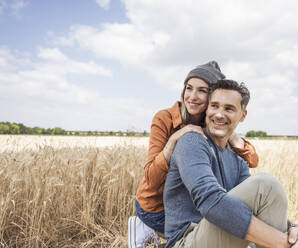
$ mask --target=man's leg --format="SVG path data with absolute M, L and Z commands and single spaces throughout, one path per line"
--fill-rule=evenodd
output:
M 271 175 L 262 173 L 252 176 L 233 189 L 228 193 L 234 197 L 239 199 L 246 203 L 252 210 L 254 215 L 261 220 L 283 232 L 287 232 L 287 198 L 283 188 L 279 182 L 273 177 Z M 238 238 L 232 235 L 227 233 L 205 219 L 203 219 L 184 239 L 180 247 L 199 247 L 210 248 L 214 247 L 231 248 L 247 247 L 249 242 Z M 190 242 L 192 246 L 189 246 Z

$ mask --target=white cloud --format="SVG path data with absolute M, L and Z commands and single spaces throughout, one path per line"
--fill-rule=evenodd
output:
M 123 64 L 141 68 L 150 71 L 158 82 L 165 84 L 160 78 L 159 68 L 162 66 L 166 74 L 171 74 L 174 68 L 190 68 L 211 59 L 216 59 L 223 64 L 233 61 L 250 63 L 261 60 L 269 60 L 275 54 L 277 49 L 292 48 L 296 41 L 297 35 L 292 30 L 296 30 L 294 10 L 298 8 L 295 2 L 290 1 L 291 11 L 287 11 L 287 15 L 277 15 L 285 8 L 283 1 L 273 1 L 274 9 L 263 8 L 267 3 L 252 1 L 210 1 L 199 3 L 195 1 L 141 1 L 127 0 L 125 2 L 128 16 L 132 22 L 123 24 L 115 23 L 106 23 L 100 28 L 85 26 L 73 26 L 68 37 L 60 37 L 60 44 L 67 45 L 79 44 L 79 46 L 93 52 L 99 57 L 108 58 L 119 61 Z M 173 80 L 169 80 L 169 87 L 173 87 L 177 74 L 173 74 Z M 283 39 L 279 32 L 287 35 L 287 44 Z M 291 39 L 288 39 L 289 34 Z
M 19 109 L 25 110 L 25 106 L 33 106 L 37 104 L 54 120 L 55 113 L 61 113 L 61 120 L 66 112 L 70 112 L 87 123 L 104 123 L 108 128 L 110 124 L 118 129 L 120 123 L 130 123 L 131 108 L 135 110 L 134 126 L 147 128 L 150 123 L 144 123 L 148 116 L 139 101 L 128 98 L 119 99 L 105 96 L 101 93 L 85 87 L 87 83 L 81 81 L 85 77 L 94 76 L 103 77 L 108 82 L 113 76 L 112 70 L 94 61 L 80 61 L 69 58 L 63 51 L 63 46 L 71 46 L 75 49 L 88 51 L 96 56 L 98 61 L 117 62 L 132 71 L 136 70 L 148 73 L 154 82 L 172 90 L 181 89 L 183 81 L 188 71 L 197 65 L 212 60 L 217 60 L 227 77 L 246 82 L 252 93 L 247 121 L 241 126 L 239 130 L 262 129 L 273 134 L 298 134 L 297 88 L 298 72 L 298 27 L 296 23 L 296 14 L 298 10 L 298 1 L 290 0 L 285 3 L 281 0 L 265 1 L 225 0 L 214 0 L 206 1 L 188 0 L 184 1 L 176 0 L 151 1 L 145 0 L 123 0 L 129 23 L 105 23 L 98 26 L 75 25 L 70 28 L 68 35 L 62 36 L 55 40 L 56 48 L 40 48 L 37 53 L 37 59 L 33 61 L 29 55 L 13 52 L 8 49 L 0 47 L 0 90 L 7 93 L 3 97 L 13 105 L 16 98 L 22 99 Z M 9 6 L 8 1 L 0 0 L 0 16 L 4 9 L 12 10 L 17 16 L 19 11 L 28 5 L 29 1 L 13 1 Z M 107 9 L 111 2 L 107 0 L 95 0 L 100 7 Z M 36 110 L 35 114 L 43 115 L 42 110 Z M 73 119 L 70 115 L 68 127 Z M 54 39 L 54 33 L 50 36 Z
M 61 37 L 56 40 L 56 43 L 62 45 L 74 45 L 75 41 L 81 47 L 93 51 L 98 57 L 103 58 L 115 59 L 124 64 L 131 64 L 135 66 L 147 59 L 157 46 L 162 47 L 166 45 L 168 38 L 166 34 L 159 32 L 153 33 L 149 36 L 140 29 L 131 24 L 107 23 L 103 25 L 101 30 L 88 26 L 72 26 L 69 38 Z
M 68 60 L 66 56 L 57 48 L 50 49 L 50 48 L 43 49 L 41 48 L 38 55 L 39 57 L 44 59 L 47 60 L 59 62 L 64 62 Z
M 105 76 L 111 76 L 111 72 L 107 69 L 100 66 L 93 62 L 81 62 L 72 60 L 64 54 L 57 48 L 40 48 L 38 52 L 39 62 L 28 62 L 26 67 L 22 67 L 22 62 L 28 60 L 28 58 L 17 55 L 7 49 L 0 48 L 1 65 L 0 74 L 0 92 L 6 92 L 0 96 L 0 106 L 11 106 L 9 112 L 3 107 L 0 112 L 2 120 L 18 122 L 22 122 L 28 125 L 36 125 L 44 127 L 49 127 L 60 126 L 67 129 L 96 130 L 126 129 L 132 118 L 137 125 L 144 126 L 144 122 L 146 113 L 138 101 L 127 97 L 118 98 L 108 97 L 101 92 L 87 87 L 86 82 L 79 82 L 77 76 L 70 80 L 69 76 L 79 74 L 85 76 L 92 75 Z
M 109 8 L 110 0 L 96 0 L 96 3 L 101 7 L 105 9 L 108 9 Z
M 69 73 L 78 74 L 88 74 L 108 76 L 112 76 L 112 72 L 108 69 L 98 65 L 92 61 L 87 63 L 83 62 L 79 62 L 71 60 L 64 55 L 58 48 L 40 48 L 39 51 L 38 56 L 43 59 L 47 61 L 47 63 L 43 63 L 40 67 L 44 72 L 48 71 L 55 70 L 55 74 L 65 74 Z
M 99 28 L 78 25 L 72 27 L 68 35 L 56 41 L 62 45 L 76 46 L 91 51 L 99 58 L 105 58 L 117 61 L 124 65 L 135 69 L 147 71 L 157 82 L 171 89 L 181 88 L 182 82 L 188 71 L 195 66 L 213 59 L 217 60 L 227 77 L 247 82 L 253 94 L 250 108 L 253 113 L 252 118 L 249 124 L 252 129 L 256 129 L 261 126 L 270 133 L 297 133 L 297 110 L 293 107 L 297 102 L 298 97 L 295 91 L 297 86 L 298 52 L 297 42 L 298 38 L 298 27 L 296 23 L 296 14 L 298 10 L 298 1 L 290 0 L 286 4 L 281 0 L 274 0 L 269 3 L 265 1 L 225 0 L 198 1 L 192 0 L 181 1 L 175 0 L 153 1 L 141 0 L 123 0 L 130 23 L 106 23 Z M 278 115 L 283 115 L 283 120 L 277 119 Z
M 38 56 L 42 59 L 41 62 L 29 63 L 28 68 L 22 68 L 19 63 L 25 60 L 24 59 L 20 59 L 6 49 L 0 49 L 0 53 L 4 67 L 1 68 L 0 75 L 0 83 L 3 87 L 7 87 L 28 96 L 39 96 L 47 92 L 45 97 L 53 100 L 61 97 L 60 101 L 83 103 L 88 100 L 97 98 L 99 96 L 92 91 L 88 91 L 81 87 L 77 86 L 75 82 L 68 81 L 68 75 L 75 74 L 79 74 L 87 76 L 90 75 L 111 76 L 111 71 L 91 61 L 87 63 L 75 61 L 70 59 L 57 48 L 39 48 Z

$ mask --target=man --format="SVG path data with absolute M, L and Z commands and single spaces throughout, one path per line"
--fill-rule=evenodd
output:
M 177 143 L 171 158 L 170 166 L 165 185 L 164 197 L 165 211 L 165 233 L 168 240 L 167 247 L 234 248 L 247 247 L 250 241 L 265 247 L 298 247 L 298 228 L 291 222 L 286 220 L 287 206 L 287 201 L 285 193 L 281 185 L 271 175 L 261 174 L 250 177 L 248 166 L 245 161 L 238 156 L 229 148 L 228 140 L 239 123 L 245 119 L 247 113 L 246 108 L 250 97 L 249 90 L 243 85 L 231 80 L 219 80 L 211 89 L 206 117 L 206 126 L 205 133 L 208 139 L 204 140 L 201 135 L 194 133 L 185 134 Z M 289 236 L 286 232 L 289 227 Z

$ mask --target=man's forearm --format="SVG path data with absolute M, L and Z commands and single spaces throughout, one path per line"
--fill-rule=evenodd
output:
M 257 244 L 261 245 L 265 247 L 280 248 L 284 248 L 291 247 L 287 240 L 287 234 L 280 231 L 269 225 L 257 218 L 257 217 L 253 216 L 246 236 L 245 239 L 253 242 Z

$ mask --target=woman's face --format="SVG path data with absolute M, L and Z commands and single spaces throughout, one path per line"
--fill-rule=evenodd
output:
M 207 108 L 208 96 L 208 89 L 209 89 L 208 85 L 204 80 L 197 78 L 192 78 L 187 82 L 184 97 L 184 103 L 189 114 L 193 116 L 203 113 L 206 109 Z

